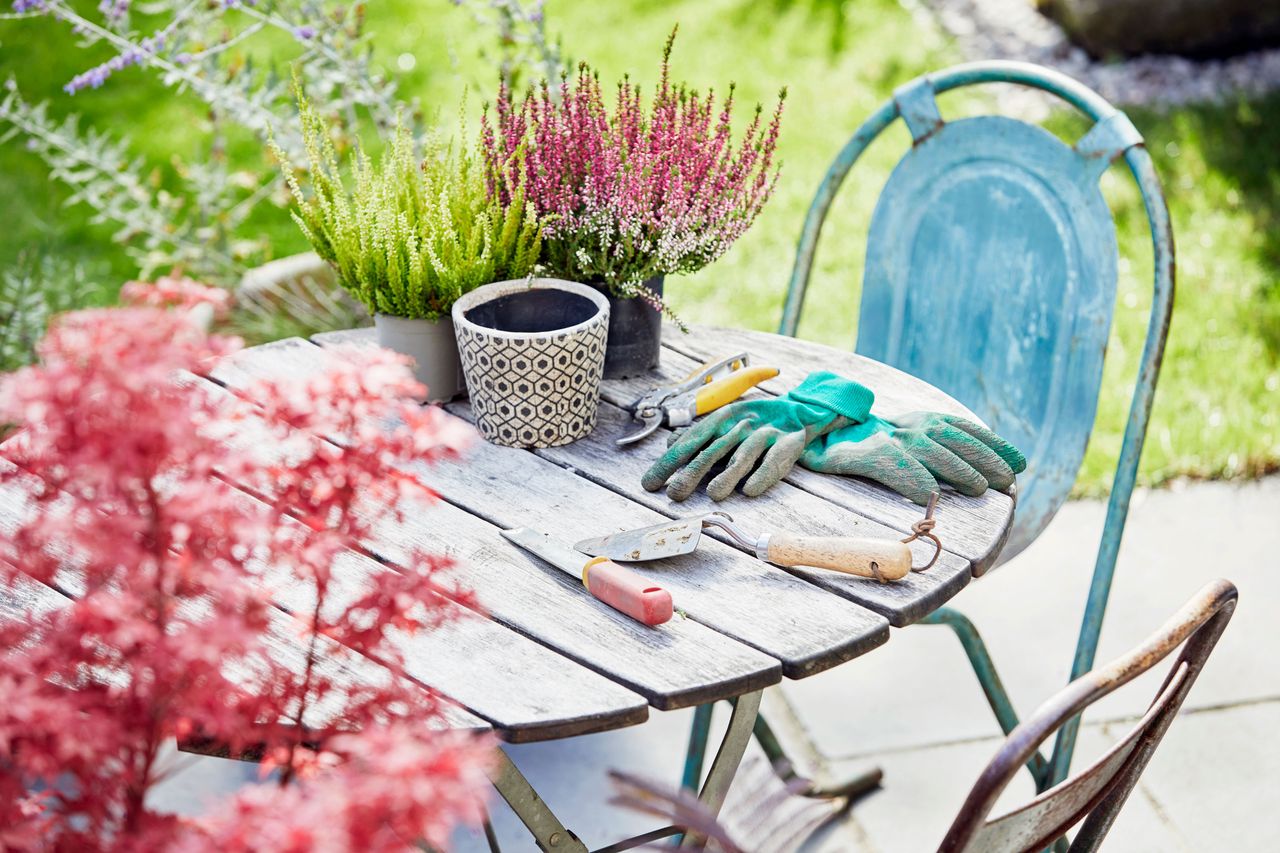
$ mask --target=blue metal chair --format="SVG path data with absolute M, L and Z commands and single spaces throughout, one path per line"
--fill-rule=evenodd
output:
M 1026 452 L 1030 465 L 1018 479 L 1016 520 L 1002 558 L 1012 557 L 1037 537 L 1069 495 L 1092 429 L 1115 298 L 1118 253 L 1113 220 L 1097 183 L 1109 164 L 1123 157 L 1139 186 L 1149 220 L 1155 258 L 1154 293 L 1148 330 L 1071 672 L 1073 680 L 1092 668 L 1162 358 L 1173 303 L 1174 251 L 1168 213 L 1152 161 L 1130 119 L 1092 91 L 1058 72 L 1025 63 L 979 61 L 923 76 L 904 85 L 857 130 L 827 171 L 805 220 L 779 332 L 795 335 L 822 225 L 839 187 L 866 147 L 897 119 L 903 119 L 914 141 L 880 194 L 870 228 L 856 351 L 925 379 L 958 399 Z M 944 122 L 934 95 L 975 84 L 999 82 L 1027 85 L 1060 97 L 1094 121 L 1092 128 L 1071 147 L 1037 126 L 1005 117 L 983 116 Z M 966 616 L 944 607 L 923 621 L 950 626 L 958 635 L 1005 734 L 1019 722 L 980 636 Z M 1042 791 L 1061 781 L 1068 773 L 1079 721 L 1075 717 L 1059 730 L 1050 759 L 1033 754 L 1027 764 Z M 710 715 L 699 709 L 693 740 Z

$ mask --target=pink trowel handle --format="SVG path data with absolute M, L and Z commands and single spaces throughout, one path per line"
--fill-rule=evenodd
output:
M 602 557 L 597 557 L 583 567 L 583 583 L 592 595 L 617 610 L 649 626 L 655 626 L 667 622 L 673 616 L 673 602 L 669 592 L 655 585 L 644 577 Z

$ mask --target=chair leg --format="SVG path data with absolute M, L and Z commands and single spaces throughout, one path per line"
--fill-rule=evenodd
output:
M 984 641 L 972 621 L 961 613 L 949 607 L 942 607 L 922 619 L 921 624 L 943 625 L 951 628 L 961 643 L 990 706 L 1004 734 L 1008 735 L 1018 726 L 1019 719 Z M 1036 782 L 1038 790 L 1042 790 L 1047 776 L 1049 763 L 1038 750 L 1027 762 L 1027 767 Z
M 823 784 L 807 778 L 808 787 L 800 792 L 804 796 L 819 799 L 844 799 L 846 807 L 858 799 L 880 787 L 883 779 L 883 771 L 878 767 L 874 767 L 843 782 Z M 785 782 L 790 782 L 801 777 L 766 718 L 762 715 L 757 718 L 753 733 L 778 776 Z
M 801 792 L 804 796 L 821 799 L 844 799 L 846 807 L 858 799 L 880 787 L 883 777 L 882 769 L 874 767 L 854 777 L 837 782 L 827 780 L 821 756 L 815 744 L 805 743 L 812 763 L 821 765 L 815 768 L 817 779 L 809 780 L 809 786 Z M 690 734 L 682 780 L 682 788 L 697 792 L 709 737 L 712 705 L 708 704 L 696 707 Z M 762 712 L 756 717 L 752 732 L 775 771 L 785 783 L 802 777 L 795 769 L 795 763 L 787 753 L 776 733 Z M 766 699 L 783 717 L 788 717 L 790 709 L 782 695 L 770 689 L 766 694 Z
M 713 705 L 709 703 L 696 707 L 692 723 L 682 778 L 682 788 L 696 793 L 699 789 L 708 741 Z

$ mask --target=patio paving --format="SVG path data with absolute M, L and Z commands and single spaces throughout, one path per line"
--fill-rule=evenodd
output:
M 1190 484 L 1135 495 L 1099 654 L 1104 661 L 1152 631 L 1207 580 L 1226 576 L 1241 590 L 1241 607 L 1103 848 L 1118 851 L 1270 851 L 1280 843 L 1280 830 L 1272 810 L 1274 768 L 1280 765 L 1280 670 L 1273 657 L 1280 639 L 1280 476 L 1246 484 Z M 955 638 L 946 629 L 918 626 L 897 631 L 887 647 L 824 674 L 784 687 L 800 724 L 821 747 L 832 770 L 853 772 L 877 764 L 885 771 L 885 786 L 814 838 L 806 850 L 889 852 L 933 849 L 975 778 L 998 744 L 998 732 Z M 1101 502 L 1083 501 L 1068 504 L 1032 548 L 960 594 L 953 604 L 973 618 L 984 634 L 1017 707 L 1025 714 L 1065 681 L 1105 508 Z M 650 819 L 609 808 L 606 771 L 613 766 L 668 782 L 678 778 L 691 711 L 657 713 L 642 727 L 559 742 L 508 747 L 509 753 L 561 818 L 592 848 L 654 826 Z M 1095 756 L 1151 698 L 1163 671 L 1128 685 L 1095 707 L 1082 731 L 1077 760 Z M 205 758 L 157 791 L 157 804 L 191 811 L 212 792 L 252 776 L 252 769 Z M 513 815 L 500 804 L 494 807 L 495 827 L 507 850 L 534 849 Z M 1030 781 L 1021 774 L 1006 797 L 1010 802 L 1031 793 Z M 482 838 L 465 834 L 458 837 L 458 850 L 485 850 Z

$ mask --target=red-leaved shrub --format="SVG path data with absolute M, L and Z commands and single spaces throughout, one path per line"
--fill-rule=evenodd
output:
M 208 337 L 185 313 L 148 306 L 78 312 L 58 318 L 40 348 L 40 363 L 0 379 L 0 421 L 22 426 L 0 451 L 0 597 L 44 584 L 62 592 L 61 605 L 0 622 L 0 850 L 400 850 L 416 839 L 442 848 L 453 826 L 481 819 L 490 742 L 443 726 L 441 701 L 405 676 L 394 637 L 438 624 L 446 615 L 436 576 L 449 563 L 430 554 L 411 555 L 401 570 L 373 572 L 339 603 L 331 570 L 335 558 L 396 512 L 417 511 L 432 496 L 414 481 L 387 473 L 399 462 L 454 456 L 468 437 L 467 429 L 440 411 L 410 402 L 420 390 L 403 361 L 385 352 L 356 354 L 308 383 L 264 382 L 247 403 L 192 377 L 239 345 L 234 339 Z M 159 814 L 149 809 L 146 795 L 184 760 L 165 745 L 173 740 L 207 742 L 236 754 L 262 755 L 270 776 L 195 820 Z M 289 466 L 264 463 L 225 438 L 251 419 L 266 441 L 290 442 Z M 332 661 L 355 650 L 375 661 L 380 678 L 354 680 Z M 287 613 L 272 604 L 273 592 L 285 584 L 311 606 Z M 334 433 L 351 438 L 343 449 L 314 437 Z M 255 487 L 253 498 L 232 483 Z

